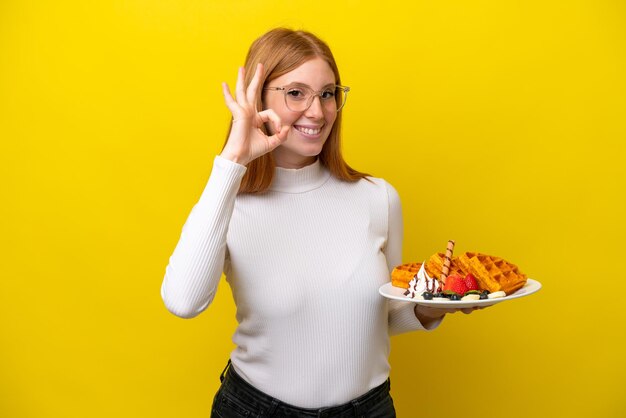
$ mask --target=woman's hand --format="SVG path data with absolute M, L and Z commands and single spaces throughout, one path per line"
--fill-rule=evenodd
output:
M 469 314 L 478 309 L 482 309 L 485 307 L 461 308 L 442 308 L 425 306 L 416 304 L 414 310 L 416 316 L 425 328 L 428 328 L 430 324 L 442 318 L 447 314 L 451 314 L 460 311 L 465 314 Z
M 246 165 L 251 161 L 271 151 L 280 145 L 287 137 L 290 126 L 282 126 L 279 116 L 271 109 L 260 111 L 256 110 L 257 92 L 263 71 L 263 65 L 258 63 L 253 79 L 246 90 L 244 86 L 244 70 L 242 66 L 239 70 L 235 93 L 236 99 L 232 97 L 227 83 L 222 84 L 226 105 L 232 114 L 233 120 L 230 134 L 221 156 L 242 165 Z M 268 137 L 261 129 L 264 123 L 271 123 L 275 134 Z

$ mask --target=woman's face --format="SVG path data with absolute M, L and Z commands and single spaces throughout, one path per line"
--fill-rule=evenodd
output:
M 328 137 L 337 115 L 334 105 L 323 105 L 319 96 L 314 98 L 309 108 L 303 111 L 292 111 L 286 106 L 284 91 L 265 90 L 263 97 L 264 108 L 274 110 L 280 118 L 283 125 L 290 125 L 287 139 L 272 152 L 277 166 L 287 168 L 301 168 L 314 162 Z M 335 76 L 329 64 L 321 58 L 314 58 L 304 63 L 295 69 L 267 83 L 265 87 L 288 87 L 302 85 L 307 86 L 312 90 L 317 92 L 330 88 L 332 92 L 335 85 Z

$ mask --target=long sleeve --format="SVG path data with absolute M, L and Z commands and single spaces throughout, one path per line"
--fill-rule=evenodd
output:
M 392 186 L 385 182 L 387 189 L 389 205 L 388 235 L 387 244 L 384 250 L 387 262 L 390 273 L 394 267 L 402 263 L 403 222 L 401 204 L 399 196 L 397 192 Z M 417 318 L 414 311 L 415 304 L 410 302 L 404 302 L 389 300 L 389 331 L 391 336 L 410 331 L 419 330 L 433 330 L 440 324 L 441 320 L 437 321 L 427 328 L 424 327 Z
M 168 310 L 178 316 L 185 318 L 193 318 L 206 309 L 213 299 L 223 270 L 226 253 L 226 237 L 240 183 L 247 168 L 216 155 L 211 174 L 206 186 L 198 202 L 193 208 L 182 229 L 181 236 L 169 261 L 161 289 L 161 296 Z
M 300 169 L 275 168 L 271 186 L 265 193 L 236 195 L 246 168 L 217 158 L 213 171 L 204 192 L 187 220 L 167 269 L 163 285 L 163 298 L 170 311 L 184 317 L 194 317 L 210 304 L 220 281 L 221 273 L 225 271 L 237 309 L 237 326 L 232 338 L 235 347 L 230 356 L 233 369 L 254 387 L 275 398 L 299 407 L 310 408 L 342 404 L 363 394 L 384 382 L 389 376 L 390 329 L 394 333 L 423 328 L 413 313 L 413 303 L 392 303 L 378 294 L 379 287 L 389 279 L 389 270 L 401 260 L 402 223 L 398 194 L 377 177 L 349 183 L 334 177 L 319 160 Z

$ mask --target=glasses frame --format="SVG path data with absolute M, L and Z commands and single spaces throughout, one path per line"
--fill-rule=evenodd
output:
M 316 91 L 305 85 L 299 85 L 297 86 L 290 85 L 286 86 L 282 86 L 266 87 L 262 90 L 275 91 L 282 91 L 283 93 L 286 107 L 291 111 L 296 112 L 304 112 L 308 110 L 311 106 L 315 97 L 319 96 L 321 101 L 323 100 L 321 94 L 328 91 L 327 89 Z M 311 93 L 308 103 L 305 109 L 297 111 L 293 110 L 289 107 L 287 96 L 288 91 L 292 88 L 304 88 L 308 89 Z M 344 99 L 340 107 L 336 109 L 337 113 L 344 107 L 347 101 L 348 93 L 351 87 L 339 85 L 334 85 L 335 90 L 339 90 L 343 93 Z M 336 96 L 335 98 L 335 104 L 336 102 Z

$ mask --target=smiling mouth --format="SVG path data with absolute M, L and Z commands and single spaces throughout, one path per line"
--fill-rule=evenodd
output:
M 318 135 L 322 131 L 322 127 L 316 128 L 311 128 L 300 126 L 294 125 L 294 128 L 298 131 L 308 135 Z

